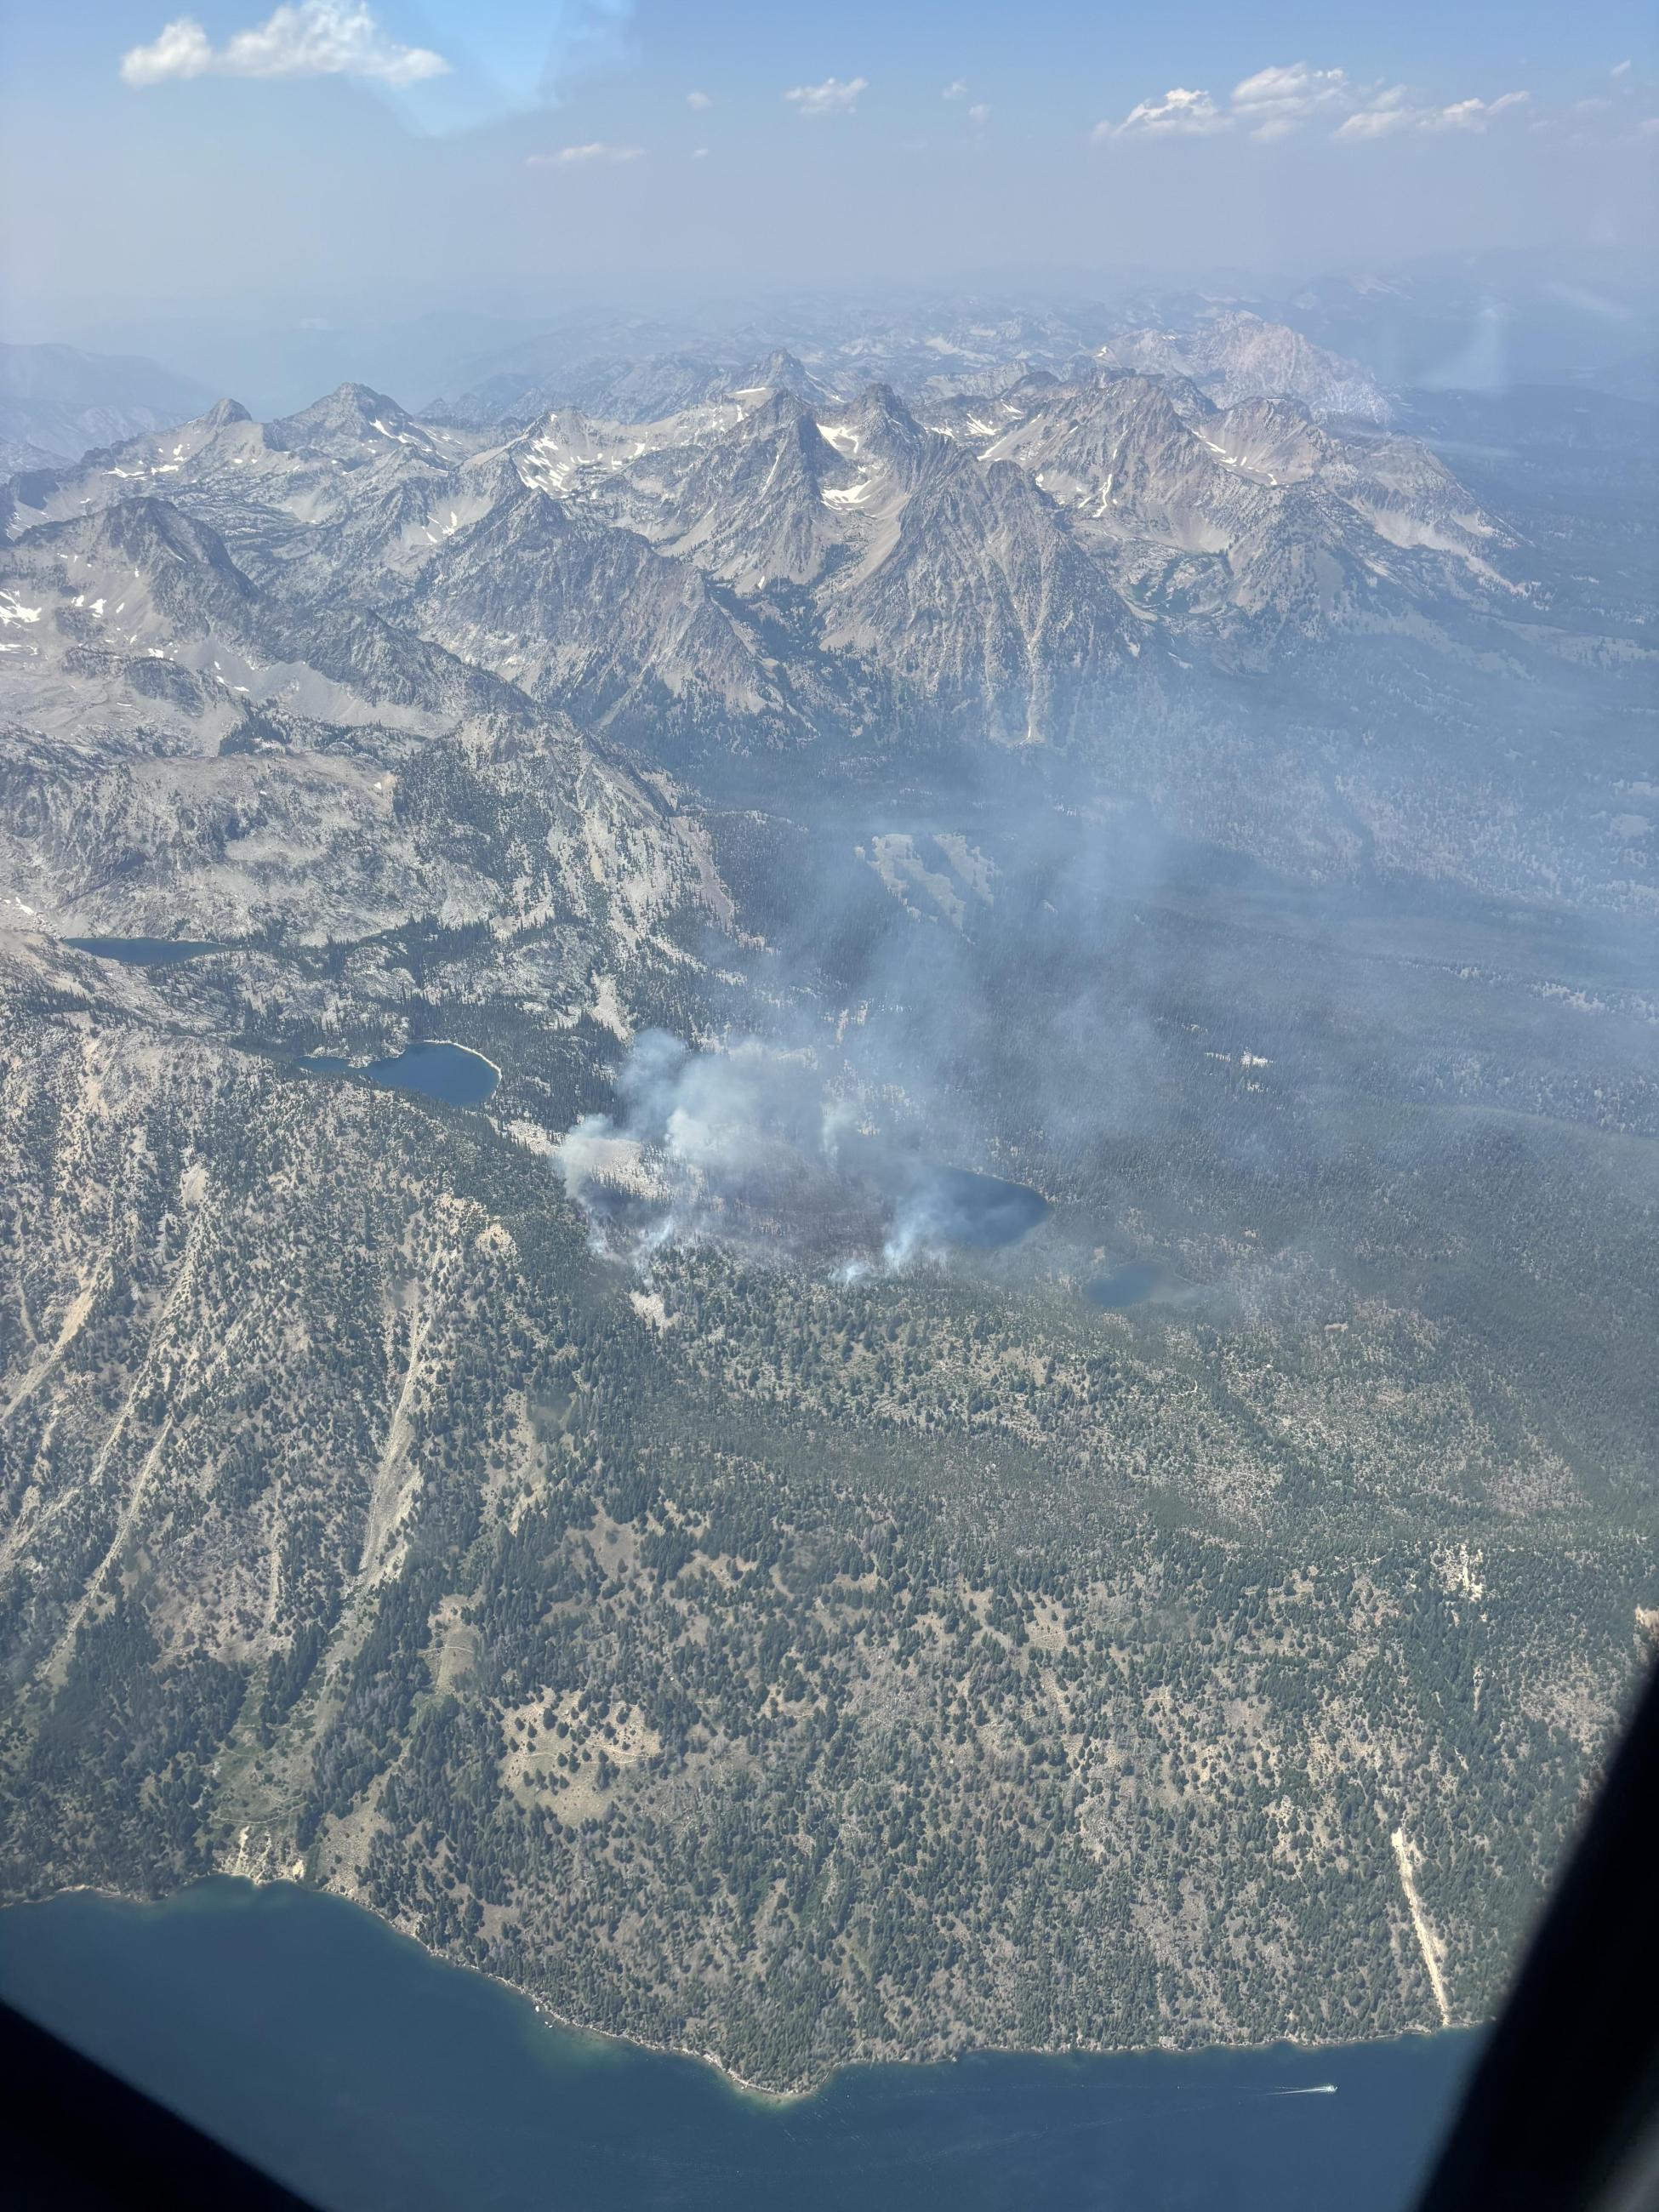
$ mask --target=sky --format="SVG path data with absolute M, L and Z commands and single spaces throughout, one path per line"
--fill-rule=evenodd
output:
M 158 307 L 291 321 L 460 307 L 495 314 L 537 313 L 597 286 L 645 300 L 714 285 L 949 280 L 994 270 L 1355 270 L 1439 252 L 1534 246 L 1638 257 L 1650 247 L 1659 129 L 1659 56 L 1649 0 L 1396 0 L 1389 7 L 1081 0 L 82 0 L 53 9 L 0 0 L 0 160 L 5 167 L 0 334 L 68 338 Z

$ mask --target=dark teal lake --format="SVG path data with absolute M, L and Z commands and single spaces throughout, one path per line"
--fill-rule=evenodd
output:
M 995 1250 L 1018 1242 L 1050 1212 L 1050 1202 L 1029 1187 L 968 1170 L 935 1167 L 924 1176 L 901 1210 L 901 1223 L 910 1215 L 930 1238 L 970 1249 Z
M 487 1059 L 468 1048 L 451 1043 L 434 1042 L 411 1045 L 395 1056 L 371 1062 L 365 1071 L 372 1080 L 386 1087 L 415 1091 L 453 1105 L 471 1106 L 481 1103 L 492 1095 L 500 1079 L 496 1069 Z
M 809 2099 L 783 2104 L 744 2094 L 708 2066 L 547 2026 L 529 2005 L 483 1977 L 439 1963 L 355 1906 L 295 1887 L 214 1879 L 161 1905 L 136 1906 L 82 1893 L 0 1912 L 0 1994 L 325 2206 L 416 2212 L 454 2207 L 578 2212 L 679 2207 L 682 2212 L 1404 2212 L 1479 2039 L 1455 2033 L 1338 2049 L 1097 2057 L 979 2057 L 945 2066 L 853 2069 Z
M 64 939 L 74 948 L 94 957 L 132 965 L 166 966 L 199 957 L 221 949 L 211 942 L 163 939 L 146 937 L 127 938 L 93 937 Z
M 447 1042 L 433 1042 L 411 1045 L 397 1055 L 372 1061 L 360 1067 L 340 1055 L 314 1054 L 294 1063 L 310 1073 L 331 1075 L 360 1073 L 382 1086 L 419 1093 L 452 1105 L 469 1107 L 484 1103 L 496 1089 L 500 1074 L 491 1061 L 469 1048 Z

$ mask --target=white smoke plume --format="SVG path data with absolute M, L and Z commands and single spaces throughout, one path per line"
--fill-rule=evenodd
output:
M 568 1194 L 586 1210 L 603 1245 L 641 1259 L 666 1244 L 716 1239 L 763 1253 L 811 1257 L 846 1269 L 900 1267 L 958 1249 L 987 1249 L 1018 1241 L 1048 1210 L 1044 1200 L 1019 1186 L 932 1162 L 878 1126 L 864 1109 L 841 1067 L 828 1073 L 813 1050 L 787 1052 L 748 1039 L 721 1049 L 696 1049 L 658 1030 L 640 1036 L 618 1072 L 614 1111 L 586 1115 L 563 1136 L 556 1158 Z

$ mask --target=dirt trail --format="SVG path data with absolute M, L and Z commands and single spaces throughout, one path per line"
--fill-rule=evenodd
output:
M 1402 1827 L 1394 1830 L 1391 1838 L 1403 1892 L 1443 2027 L 1451 2025 L 1451 2015 L 1440 1962 L 1440 1945 L 1427 1920 L 1415 1882 L 1410 1844 Z
M 423 1303 L 419 1284 L 414 1287 L 408 1313 L 408 1346 L 401 1384 L 374 1476 L 358 1571 L 359 1582 L 376 1579 L 407 1504 L 402 1476 L 414 1434 L 412 1408 L 417 1389 L 424 1376 L 423 1353 L 435 1316 Z

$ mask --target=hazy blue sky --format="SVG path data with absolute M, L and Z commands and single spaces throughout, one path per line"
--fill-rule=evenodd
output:
M 275 313 L 410 311 L 448 300 L 510 310 L 542 307 L 562 280 L 928 276 L 1007 266 L 1350 267 L 1450 247 L 1538 243 L 1638 247 L 1648 235 L 1659 102 L 1650 0 L 1396 0 L 1389 6 L 960 0 L 450 0 L 447 3 L 206 0 L 178 15 L 165 0 L 88 0 L 47 9 L 9 3 L 4 11 L 5 326 L 33 337 L 143 303 L 268 302 Z

